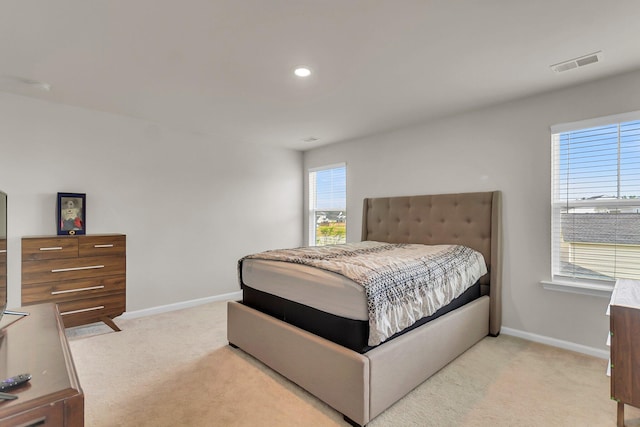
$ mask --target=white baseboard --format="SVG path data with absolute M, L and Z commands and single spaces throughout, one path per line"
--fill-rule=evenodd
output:
M 535 334 L 506 327 L 501 327 L 501 333 L 508 335 L 525 339 L 531 341 L 556 347 L 568 350 L 585 354 L 607 360 L 610 355 L 609 351 L 587 346 L 582 345 L 541 335 Z
M 501 333 L 539 343 L 581 353 L 607 360 L 609 357 L 609 351 L 587 346 L 519 330 L 506 327 L 501 327 Z M 186 301 L 139 310 L 125 312 L 118 318 L 127 319 L 131 319 L 173 311 L 192 307 L 212 302 L 242 299 L 242 291 L 238 291 L 230 293 L 198 299 Z
M 183 309 L 192 307 L 212 302 L 231 300 L 238 300 L 242 299 L 242 291 L 235 292 L 209 297 L 186 301 L 139 310 L 133 311 L 127 311 L 117 318 L 126 319 L 132 319 Z

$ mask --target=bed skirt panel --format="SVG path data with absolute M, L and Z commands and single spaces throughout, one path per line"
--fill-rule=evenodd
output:
M 227 338 L 230 343 L 237 346 L 353 420 L 363 425 L 369 421 L 369 361 L 365 356 L 350 350 L 236 302 L 228 302 Z
M 370 419 L 374 418 L 461 354 L 489 334 L 489 296 L 484 296 L 458 309 L 432 321 L 399 337 L 388 343 L 376 347 L 365 354 L 369 360 L 370 366 Z
M 228 341 L 257 359 L 317 397 L 358 424 L 365 425 L 432 375 L 487 335 L 489 328 L 489 296 L 484 296 L 460 308 L 407 333 L 364 354 L 358 353 L 253 309 L 238 302 L 228 302 Z

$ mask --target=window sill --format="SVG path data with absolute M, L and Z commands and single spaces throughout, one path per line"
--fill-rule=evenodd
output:
M 599 284 L 595 284 L 583 282 L 578 283 L 578 282 L 558 281 L 540 281 L 544 289 L 549 290 L 572 293 L 595 296 L 610 299 L 613 289 L 613 285 Z

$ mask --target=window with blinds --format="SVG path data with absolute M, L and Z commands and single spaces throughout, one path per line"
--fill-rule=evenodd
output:
M 640 279 L 640 112 L 621 115 L 556 126 L 552 127 L 553 162 L 552 167 L 552 264 L 554 280 L 565 280 L 581 282 L 612 282 L 618 278 Z
M 309 170 L 309 245 L 317 246 L 346 243 L 346 165 L 341 164 Z

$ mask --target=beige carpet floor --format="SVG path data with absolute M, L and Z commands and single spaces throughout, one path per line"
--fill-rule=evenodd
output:
M 340 414 L 240 350 L 229 348 L 226 339 L 226 302 L 216 302 L 188 309 L 141 318 L 116 321 L 123 331 L 115 333 L 105 326 L 97 325 L 66 330 L 85 397 L 85 422 L 87 427 L 152 426 L 347 426 Z M 607 361 L 502 335 L 497 338 L 487 337 L 371 422 L 370 427 L 400 426 L 615 426 L 616 405 L 609 397 L 609 378 L 604 374 Z M 627 406 L 627 426 L 640 426 L 640 411 Z

